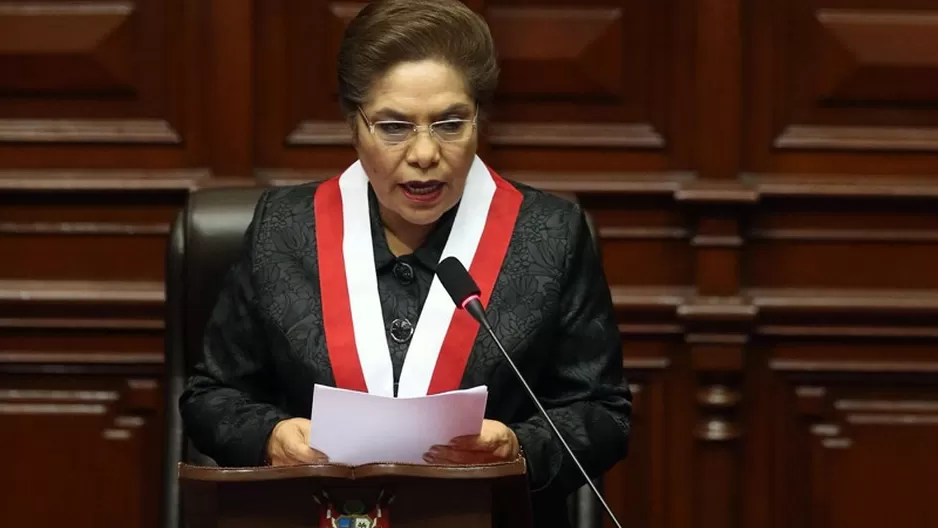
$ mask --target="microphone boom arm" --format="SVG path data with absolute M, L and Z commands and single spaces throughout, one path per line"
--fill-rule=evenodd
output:
M 491 337 L 527 393 L 530 399 L 535 405 L 579 470 L 586 480 L 594 495 L 602 505 L 610 518 L 617 528 L 622 528 L 620 523 L 571 449 L 548 414 L 503 346 L 500 342 L 488 321 L 478 296 L 472 296 L 464 302 L 462 307 L 480 323 Z

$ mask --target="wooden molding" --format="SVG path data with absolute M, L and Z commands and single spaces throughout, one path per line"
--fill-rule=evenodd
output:
M 873 325 L 838 326 L 828 325 L 817 325 L 804 323 L 783 325 L 758 324 L 753 328 L 753 332 L 758 335 L 783 338 L 892 338 L 918 339 L 938 339 L 938 327 L 932 327 Z
M 760 197 L 856 198 L 897 199 L 938 199 L 938 178 L 897 175 L 862 176 L 847 174 L 791 174 L 769 173 L 742 173 L 739 180 L 753 187 Z
M 671 336 L 673 337 L 682 335 L 684 331 L 684 325 L 667 323 L 643 323 L 638 324 L 626 323 L 621 323 L 617 325 L 621 334 L 632 336 Z
M 649 336 L 683 336 L 688 343 L 703 346 L 714 345 L 745 346 L 751 335 L 785 338 L 853 338 L 876 337 L 892 339 L 938 339 L 938 325 L 925 326 L 919 322 L 906 325 L 894 322 L 871 326 L 868 315 L 926 317 L 938 313 L 938 292 L 874 290 L 845 290 L 747 289 L 738 296 L 726 297 L 698 296 L 692 288 L 675 287 L 649 288 L 612 285 L 611 290 L 614 304 L 622 319 L 630 322 L 619 324 L 622 335 Z M 837 323 L 816 324 L 803 318 L 818 316 L 837 317 Z M 631 323 L 633 313 L 656 314 L 654 319 Z M 798 316 L 797 320 L 781 322 L 776 318 Z
M 669 358 L 663 357 L 657 358 L 651 357 L 653 358 L 623 358 L 622 365 L 625 370 L 662 370 L 668 368 L 671 363 Z
M 870 360 L 810 360 L 777 359 L 769 361 L 769 368 L 776 371 L 789 372 L 826 372 L 889 373 L 924 373 L 931 374 L 938 373 L 938 362 L 924 361 L 892 361 Z
M 41 170 L 0 170 L 0 191 L 34 192 L 41 193 L 70 193 L 83 191 L 106 192 L 125 192 L 144 193 L 174 191 L 185 193 L 207 188 L 230 187 L 253 187 L 268 184 L 264 181 L 251 178 L 231 177 L 215 177 L 208 169 L 181 169 L 177 170 L 83 170 L 79 171 Z
M 338 175 L 342 169 L 328 170 L 305 170 L 291 169 L 268 168 L 256 170 L 256 178 L 261 185 L 272 186 L 277 186 L 298 185 L 310 182 L 322 181 Z
M 96 318 L 48 317 L 44 316 L 37 318 L 15 317 L 0 317 L 0 328 L 62 330 L 79 329 L 83 330 L 94 329 L 129 330 L 148 331 L 162 331 L 165 327 L 164 320 L 157 318 L 141 318 L 137 317 L 129 318 L 101 317 Z
M 677 309 L 678 316 L 684 320 L 702 322 L 708 321 L 713 322 L 743 322 L 750 321 L 758 314 L 758 308 L 745 298 L 734 296 L 727 297 L 711 296 L 694 296 L 686 299 Z
M 583 173 L 560 173 L 517 171 L 503 171 L 502 176 L 550 192 L 633 194 L 657 194 L 672 195 L 677 192 L 689 181 L 695 177 L 692 173 L 684 172 L 613 173 L 607 172 Z
M 691 288 L 679 287 L 648 288 L 619 286 L 613 285 L 611 289 L 614 305 L 621 309 L 652 309 L 671 308 L 684 318 L 733 317 L 749 319 L 763 313 L 800 313 L 829 312 L 846 313 L 909 312 L 927 313 L 938 312 L 938 291 L 797 289 L 747 289 L 738 297 L 718 297 L 696 296 Z
M 645 123 L 602 124 L 598 123 L 509 123 L 492 123 L 487 127 L 486 140 L 490 145 L 502 147 L 553 147 L 602 148 L 626 148 L 659 149 L 665 146 L 664 138 L 649 124 Z
M 889 312 L 915 313 L 926 314 L 938 312 L 938 291 L 907 290 L 840 290 L 818 289 L 749 289 L 745 293 L 760 313 L 833 313 L 856 314 Z
M 70 143 L 145 144 L 178 145 L 183 141 L 178 133 L 166 120 L 73 120 L 51 119 L 0 119 L 0 143 Z
M 129 331 L 150 334 L 162 332 L 165 326 L 164 317 L 165 296 L 163 282 L 139 281 L 52 281 L 0 280 L 0 328 L 50 332 L 82 330 L 100 330 Z M 86 363 L 93 363 L 94 355 L 88 355 Z
M 80 4 L 76 5 L 45 3 L 30 4 L 16 3 L 12 5 L 0 5 L 0 15 L 95 15 L 99 14 L 110 15 L 128 15 L 133 11 L 134 5 L 128 2 L 110 2 L 106 4 Z
M 164 361 L 164 354 L 160 352 L 149 353 L 145 352 L 95 352 L 91 351 L 73 352 L 27 351 L 0 351 L 0 364 L 50 364 L 54 365 L 67 364 L 148 364 L 161 365 Z
M 635 227 L 613 226 L 600 226 L 597 228 L 600 239 L 605 240 L 687 240 L 691 239 L 691 233 L 689 229 L 681 227 Z
M 0 303 L 71 303 L 94 304 L 139 304 L 157 306 L 162 305 L 165 299 L 164 286 L 162 282 L 141 281 L 43 281 L 21 280 L 0 280 Z
M 692 247 L 709 248 L 741 248 L 744 242 L 742 237 L 735 235 L 696 235 L 692 237 L 690 242 Z
M 167 235 L 170 230 L 169 224 L 133 224 L 102 222 L 64 222 L 44 223 L 40 222 L 26 223 L 0 222 L 0 234 L 31 235 L 99 235 L 108 236 L 119 235 L 136 236 Z
M 156 191 L 189 191 L 200 187 L 210 180 L 210 173 L 205 170 L 187 170 L 148 171 L 130 170 L 86 171 L 71 170 L 67 171 L 51 170 L 0 170 L 0 191 L 61 192 L 90 191 L 114 191 L 118 192 L 133 191 L 151 192 Z
M 614 305 L 619 309 L 640 310 L 652 310 L 665 309 L 676 310 L 686 302 L 692 291 L 688 288 L 644 288 L 619 286 L 613 285 L 611 291 Z
M 675 199 L 680 202 L 695 203 L 715 203 L 748 204 L 755 203 L 759 197 L 755 190 L 749 187 L 746 182 L 738 180 L 694 180 L 685 182 L 675 194 Z
M 349 125 L 343 121 L 302 121 L 294 130 L 289 133 L 286 139 L 286 144 L 290 146 L 349 146 L 353 144 Z
M 887 127 L 791 125 L 774 141 L 774 147 L 780 149 L 823 150 L 861 150 L 884 151 L 917 151 L 932 152 L 938 149 L 938 129 L 919 127 Z
M 882 230 L 839 229 L 791 228 L 783 229 L 752 229 L 746 232 L 746 238 L 752 240 L 768 240 L 812 242 L 823 241 L 835 242 L 850 241 L 862 242 L 911 243 L 938 243 L 938 231 Z

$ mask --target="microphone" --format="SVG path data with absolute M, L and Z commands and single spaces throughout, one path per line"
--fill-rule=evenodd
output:
M 545 419 L 565 450 L 583 475 L 596 498 L 602 505 L 617 528 L 623 528 L 583 467 L 539 401 L 521 373 L 501 343 L 487 320 L 480 298 L 481 291 L 469 273 L 457 258 L 451 256 L 444 259 L 438 264 L 436 274 L 441 283 L 454 302 L 456 306 L 465 310 L 485 328 L 507 361 L 515 375 L 523 386 L 531 400 Z

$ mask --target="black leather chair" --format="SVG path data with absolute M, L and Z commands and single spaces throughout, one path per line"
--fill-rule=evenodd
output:
M 245 232 L 252 218 L 257 201 L 264 189 L 252 187 L 202 190 L 191 193 L 184 208 L 177 215 L 171 228 L 166 257 L 166 314 L 164 399 L 165 411 L 161 528 L 177 528 L 183 525 L 180 518 L 179 491 L 176 472 L 177 464 L 182 461 L 214 466 L 214 461 L 199 453 L 186 439 L 178 409 L 178 401 L 197 351 L 201 350 L 203 330 L 212 309 L 226 273 L 241 251 Z
M 214 466 L 214 461 L 198 452 L 186 439 L 178 410 L 178 401 L 193 361 L 202 346 L 202 333 L 226 274 L 241 251 L 244 234 L 252 218 L 256 203 L 264 189 L 259 187 L 198 190 L 190 194 L 184 208 L 177 215 L 172 225 L 166 255 L 166 315 L 164 400 L 166 421 L 164 429 L 160 527 L 165 528 L 182 527 L 177 478 L 177 466 L 180 461 Z M 571 499 L 574 515 L 583 518 L 584 508 L 591 509 L 592 497 L 581 493 Z M 596 243 L 596 232 L 589 217 L 593 238 Z

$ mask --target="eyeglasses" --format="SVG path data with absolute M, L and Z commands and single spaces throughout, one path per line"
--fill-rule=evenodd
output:
M 476 125 L 478 113 L 471 119 L 450 119 L 434 122 L 428 125 L 418 125 L 412 122 L 395 120 L 384 120 L 371 122 L 359 106 L 359 111 L 372 134 L 387 144 L 393 146 L 400 145 L 407 142 L 413 138 L 423 129 L 427 129 L 431 136 L 441 141 L 449 143 L 459 142 L 468 139 Z

